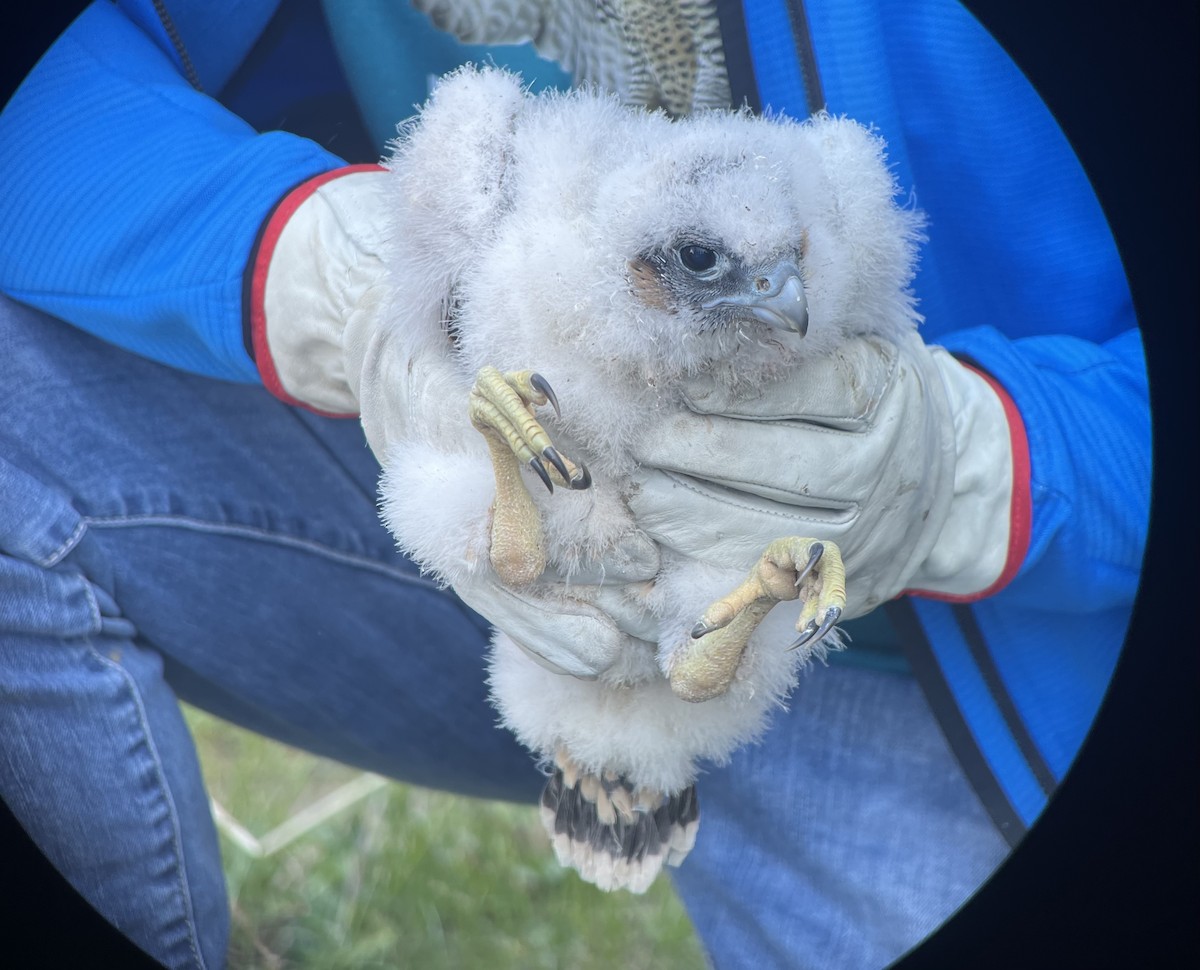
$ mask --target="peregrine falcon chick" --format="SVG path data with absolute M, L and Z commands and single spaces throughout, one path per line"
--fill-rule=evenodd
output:
M 636 446 L 651 417 L 684 412 L 683 382 L 701 375 L 747 395 L 811 355 L 832 355 L 852 335 L 898 336 L 918 323 L 910 290 L 921 218 L 898 204 L 880 139 L 853 121 L 820 115 L 802 123 L 729 111 L 704 112 L 679 120 L 591 92 L 530 96 L 510 74 L 464 69 L 444 80 L 385 162 L 392 179 L 391 317 L 407 353 L 446 361 L 438 419 L 399 442 L 387 457 L 381 486 L 384 517 L 402 548 L 442 581 L 456 586 L 489 569 L 510 587 L 525 588 L 548 567 L 569 579 L 613 550 L 635 530 L 626 502 L 634 486 Z M 541 812 L 560 860 L 603 889 L 646 890 L 663 864 L 679 864 L 694 842 L 699 811 L 694 785 L 703 763 L 719 763 L 760 734 L 811 655 L 838 644 L 835 624 L 845 603 L 841 557 L 833 543 L 784 535 L 757 556 L 715 569 L 663 553 L 660 573 L 631 596 L 648 632 L 596 680 L 551 673 L 503 633 L 495 634 L 490 661 L 491 695 L 505 725 L 551 769 Z M 595 610 L 595 585 L 580 577 L 571 587 L 571 609 Z M 771 608 L 784 599 L 800 601 L 799 639 L 790 628 L 796 611 Z

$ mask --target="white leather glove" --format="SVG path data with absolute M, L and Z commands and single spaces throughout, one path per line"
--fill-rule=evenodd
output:
M 830 539 L 840 545 L 847 569 L 848 619 L 908 591 L 961 602 L 987 596 L 1009 582 L 1025 556 L 1029 531 L 1028 451 L 1019 414 L 999 385 L 913 334 L 896 345 L 869 339 L 850 341 L 833 357 L 809 361 L 787 377 L 733 397 L 731 389 L 700 377 L 688 386 L 690 411 L 661 420 L 642 438 L 637 455 L 643 466 L 639 490 L 630 503 L 640 527 L 660 543 L 694 559 L 750 567 L 770 540 L 788 535 Z
M 249 315 L 255 358 L 267 388 L 284 400 L 327 415 L 360 416 L 369 445 L 382 463 L 391 443 L 415 428 L 436 435 L 438 423 L 451 418 L 439 404 L 447 396 L 438 389 L 457 380 L 442 354 L 410 355 L 398 351 L 383 309 L 390 296 L 381 255 L 385 242 L 386 173 L 377 166 L 354 166 L 316 177 L 288 194 L 267 222 L 252 269 Z M 573 578 L 568 591 L 557 574 L 547 572 L 540 581 L 519 592 L 504 587 L 489 573 L 477 574 L 453 587 L 462 600 L 512 638 L 547 669 L 588 679 L 600 674 L 635 641 L 609 615 L 624 604 L 619 587 L 652 579 L 660 567 L 657 549 L 646 537 L 633 534 L 603 561 Z M 637 633 L 637 620 L 631 613 L 622 625 Z

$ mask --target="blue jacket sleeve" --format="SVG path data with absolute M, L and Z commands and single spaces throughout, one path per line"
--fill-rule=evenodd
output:
M 1059 610 L 1076 613 L 1115 608 L 1131 609 L 1138 583 L 1150 508 L 1150 406 L 1141 338 L 1136 328 L 1098 344 L 1073 336 L 1053 335 L 1009 339 L 990 326 L 944 334 L 941 341 L 952 352 L 979 365 L 1005 387 L 1020 412 L 1029 445 L 1028 484 L 1034 512 L 1025 564 L 1001 595 L 1009 608 L 1041 607 L 1051 600 Z
M 283 132 L 258 133 L 210 97 L 195 90 L 181 74 L 171 48 L 145 30 L 116 5 L 101 1 L 89 7 L 48 51 L 0 115 L 0 222 L 6 233 L 0 253 L 0 291 L 137 353 L 199 374 L 249 382 L 259 379 L 242 341 L 242 274 L 260 226 L 275 203 L 295 184 L 344 163 L 312 142 Z M 204 45 L 197 47 L 201 75 L 220 82 L 233 69 L 233 56 L 207 55 Z M 262 23 L 242 25 L 251 31 L 250 43 Z M 238 24 L 223 26 L 238 35 Z

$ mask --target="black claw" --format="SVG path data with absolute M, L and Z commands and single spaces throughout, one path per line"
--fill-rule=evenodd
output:
M 542 465 L 539 459 L 535 457 L 528 462 L 529 467 L 537 473 L 551 494 L 553 493 L 554 488 L 553 483 L 548 473 Z
M 816 634 L 819 627 L 814 618 L 806 627 L 799 637 L 788 647 L 788 651 L 794 650 L 809 642 Z
M 551 446 L 547 446 L 542 453 L 544 458 L 552 464 L 560 474 L 565 482 L 570 483 L 570 476 L 566 465 L 557 451 Z
M 826 611 L 824 619 L 815 635 L 818 640 L 823 637 L 831 630 L 841 617 L 842 611 L 839 607 L 831 607 Z
M 529 379 L 531 385 L 542 394 L 544 394 L 555 411 L 557 416 L 561 418 L 561 411 L 555 393 L 546 379 L 537 373 L 532 373 Z M 567 477 L 564 471 L 564 478 Z
M 809 561 L 804 566 L 793 585 L 798 586 L 804 581 L 804 577 L 809 575 L 814 567 L 824 554 L 824 545 L 820 543 L 814 543 L 809 548 Z
M 699 620 L 691 630 L 690 635 L 692 639 L 699 639 L 712 631 L 713 627 L 709 626 L 704 620 Z
M 591 487 L 593 481 L 589 470 L 584 462 L 579 462 L 578 467 L 579 473 L 578 477 L 570 480 L 570 488 L 573 490 L 585 490 Z
M 826 612 L 822 622 L 818 627 L 817 620 L 811 620 L 799 637 L 788 647 L 788 651 L 796 649 L 810 642 L 818 641 L 823 637 L 834 627 L 841 616 L 842 610 L 837 607 L 830 607 Z
M 805 567 L 796 578 L 794 585 L 798 588 L 802 582 L 811 572 L 823 554 L 824 548 L 822 543 L 816 542 L 810 548 L 810 557 Z

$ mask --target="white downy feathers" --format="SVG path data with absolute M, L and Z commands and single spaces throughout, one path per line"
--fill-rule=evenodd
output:
M 921 226 L 918 214 L 900 207 L 880 139 L 853 121 L 821 115 L 803 123 L 730 112 L 703 113 L 678 121 L 589 92 L 530 97 L 512 75 L 466 68 L 444 79 L 419 117 L 401 134 L 388 165 L 393 187 L 391 274 L 395 287 L 390 313 L 408 351 L 441 356 L 460 378 L 443 386 L 436 432 L 418 431 L 397 446 L 385 466 L 383 517 L 404 549 L 446 583 L 486 568 L 493 474 L 484 443 L 467 418 L 468 395 L 478 368 L 535 369 L 553 384 L 563 415 L 538 414 L 562 453 L 587 462 L 596 484 L 589 491 L 531 489 L 546 528 L 548 560 L 568 574 L 582 559 L 600 555 L 632 527 L 623 500 L 634 465 L 629 452 L 651 415 L 682 408 L 678 382 L 703 371 L 736 385 L 760 381 L 808 355 L 828 353 L 853 334 L 894 336 L 917 325 L 910 285 Z M 809 654 L 788 651 L 795 612 L 775 609 L 755 635 L 728 694 L 697 705 L 675 698 L 661 672 L 706 605 L 736 587 L 753 561 L 713 569 L 664 557 L 662 573 L 642 604 L 658 631 L 658 654 L 625 657 L 611 672 L 591 682 L 549 674 L 502 635 L 496 635 L 491 666 L 492 695 L 505 724 L 544 761 L 566 751 L 572 775 L 618 778 L 625 788 L 681 796 L 695 781 L 702 762 L 719 762 L 761 733 L 771 709 L 782 704 Z M 734 265 L 754 266 L 783 255 L 800 267 L 808 307 L 807 336 L 716 320 L 675 283 L 638 270 L 688 240 L 716 248 Z M 566 838 L 556 802 L 548 824 L 561 858 L 601 886 L 644 889 L 671 850 L 645 851 L 633 867 L 559 845 Z

